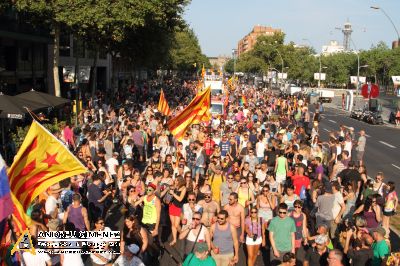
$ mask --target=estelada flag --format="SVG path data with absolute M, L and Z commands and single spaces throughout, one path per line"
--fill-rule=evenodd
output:
M 206 72 L 205 68 L 204 67 L 204 63 L 202 66 L 201 75 L 202 79 L 204 79 Z
M 46 191 L 49 187 L 66 178 L 83 173 L 87 171 L 86 167 L 53 135 L 41 125 L 37 121 L 33 121 L 29 130 L 11 166 L 8 171 L 8 176 L 14 208 L 13 216 L 17 232 L 22 232 L 26 227 L 30 225 L 30 219 L 26 212 L 31 203 L 37 196 Z
M 205 122 L 210 120 L 211 116 L 210 115 L 211 88 L 209 85 L 206 89 L 198 93 L 185 109 L 183 110 L 173 118 L 168 121 L 167 124 L 170 131 L 175 137 L 177 140 L 181 140 L 189 127 L 193 124 L 197 124 L 201 122 Z
M 167 101 L 164 94 L 163 90 L 161 90 L 158 106 L 157 110 L 164 115 L 168 116 L 169 115 L 171 114 L 171 110 L 170 109 Z

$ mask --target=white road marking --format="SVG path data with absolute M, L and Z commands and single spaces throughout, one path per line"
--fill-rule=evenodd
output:
M 391 165 L 400 170 L 400 167 L 394 164 Z
M 325 115 L 321 115 L 321 118 L 325 118 L 326 116 Z
M 364 135 L 369 138 L 371 137 L 371 136 L 367 134 Z
M 338 123 L 336 121 L 328 119 L 328 121 L 329 121 L 335 124 Z
M 329 132 L 330 132 L 328 129 L 324 128 L 323 129 L 324 131 Z
M 392 148 L 396 148 L 396 147 L 390 144 L 383 141 L 379 141 L 380 143 Z

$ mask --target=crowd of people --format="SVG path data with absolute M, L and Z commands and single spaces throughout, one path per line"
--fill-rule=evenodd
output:
M 319 130 L 323 104 L 310 104 L 305 96 L 280 95 L 245 84 L 239 84 L 230 93 L 225 116 L 213 116 L 209 124 L 192 125 L 181 141 L 174 139 L 166 125 L 167 118 L 157 111 L 158 95 L 138 94 L 140 88 L 117 94 L 112 101 L 99 94 L 85 105 L 78 117 L 79 125 L 74 127 L 67 123 L 58 136 L 75 154 L 88 169 L 88 173 L 72 177 L 50 187 L 45 195 L 40 195 L 28 211 L 34 222 L 29 228 L 34 240 L 39 231 L 76 230 L 121 230 L 120 256 L 107 253 L 49 255 L 45 253 L 35 255 L 23 253 L 26 265 L 83 265 L 89 261 L 94 265 L 162 265 L 161 257 L 167 253 L 177 263 L 185 266 L 204 265 L 226 266 L 231 265 L 385 265 L 392 251 L 389 239 L 391 217 L 395 215 L 398 201 L 394 183 L 381 172 L 372 177 L 367 175 L 368 166 L 363 160 L 367 145 L 365 131 L 354 132 L 354 128 L 342 125 L 324 140 Z M 196 83 L 167 81 L 162 86 L 174 116 L 190 101 L 196 89 Z M 240 105 L 238 99 L 244 95 L 247 99 L 246 105 Z M 123 214 L 123 224 L 120 229 L 116 223 Z M 104 250 L 116 249 L 105 244 Z

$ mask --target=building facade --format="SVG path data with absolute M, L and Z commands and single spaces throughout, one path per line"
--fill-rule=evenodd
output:
M 5 94 L 14 95 L 34 88 L 40 91 L 46 91 L 47 87 L 47 68 L 48 64 L 47 59 L 47 51 L 49 43 L 52 41 L 48 30 L 41 28 L 34 28 L 30 25 L 24 22 L 25 20 L 21 14 L 17 14 L 13 9 L 7 9 L 0 17 L 0 90 Z
M 30 24 L 26 23 L 27 19 L 22 14 L 11 8 L 4 11 L 0 16 L 0 89 L 4 94 L 13 95 L 33 89 L 54 94 L 53 61 L 54 37 L 51 33 L 50 29 L 42 27 L 34 27 Z M 78 66 L 88 66 L 93 68 L 95 53 L 87 48 L 84 43 L 73 38 L 71 34 L 60 33 L 59 64 L 59 78 L 62 96 L 69 96 L 69 91 L 72 84 L 64 82 L 63 75 L 63 67 L 68 66 L 75 66 L 78 61 Z M 111 77 L 112 69 L 111 56 L 101 51 L 98 53 L 97 68 L 96 88 L 101 89 L 107 89 L 111 87 Z M 83 90 L 87 90 L 88 84 L 79 84 Z
M 263 35 L 268 36 L 272 36 L 277 33 L 281 33 L 283 31 L 280 29 L 275 29 L 269 26 L 264 26 L 258 25 L 253 27 L 252 31 L 241 39 L 238 43 L 237 51 L 237 55 L 239 56 L 244 53 L 251 50 L 254 46 L 256 43 L 258 37 Z
M 331 40 L 329 44 L 327 45 L 322 46 L 322 54 L 324 55 L 328 55 L 336 53 L 344 52 L 344 50 L 345 50 L 343 45 L 339 45 L 338 41 L 334 40 Z
M 222 71 L 224 69 L 224 65 L 232 58 L 225 55 L 221 55 L 217 57 L 208 57 L 209 61 L 211 65 L 214 69 Z

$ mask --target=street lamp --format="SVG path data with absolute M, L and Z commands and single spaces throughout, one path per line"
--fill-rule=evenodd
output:
M 392 25 L 395 31 L 396 31 L 397 37 L 397 45 L 400 45 L 400 36 L 399 32 L 394 23 L 390 17 L 385 11 L 384 9 L 378 6 L 372 6 L 369 8 L 376 10 L 381 10 L 382 12 L 388 19 Z
M 322 67 L 321 60 L 321 53 L 318 54 L 319 64 L 319 72 L 318 85 L 318 89 L 320 89 L 321 85 L 321 73 L 322 69 L 326 69 L 328 67 Z M 304 41 L 307 41 L 310 45 L 310 46 L 314 47 L 313 46 L 310 40 L 306 38 L 301 39 Z
M 234 62 L 234 68 L 233 77 L 234 91 L 235 89 L 235 85 L 236 81 L 235 80 L 236 64 L 236 54 L 237 50 L 236 49 L 232 49 L 232 55 Z

